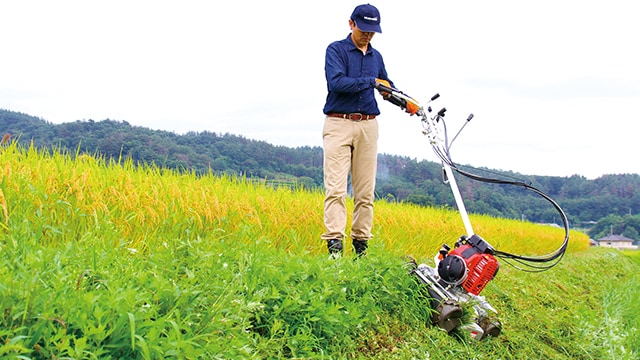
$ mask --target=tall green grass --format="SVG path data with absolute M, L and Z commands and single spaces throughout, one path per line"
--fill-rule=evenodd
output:
M 500 338 L 479 342 L 471 341 L 462 333 L 452 337 L 429 324 L 430 312 L 424 290 L 407 271 L 404 255 L 413 255 L 420 261 L 428 261 L 443 242 L 453 243 L 463 231 L 457 212 L 381 202 L 376 205 L 376 227 L 369 257 L 354 262 L 351 256 L 329 261 L 319 235 L 322 231 L 322 193 L 285 189 L 275 189 L 228 177 L 198 176 L 146 166 L 138 167 L 129 161 L 109 162 L 84 155 L 78 157 L 10 145 L 0 149 L 0 340 L 0 358 L 115 358 L 379 358 L 416 359 L 477 358 L 526 359 L 530 358 L 631 359 L 639 356 L 638 311 L 636 297 L 638 264 L 615 250 L 589 249 L 587 236 L 573 231 L 570 252 L 558 266 L 543 274 L 528 274 L 504 266 L 483 293 L 498 310 L 505 327 Z M 564 235 L 556 228 L 474 215 L 472 221 L 477 232 L 502 250 L 536 254 L 556 248 Z

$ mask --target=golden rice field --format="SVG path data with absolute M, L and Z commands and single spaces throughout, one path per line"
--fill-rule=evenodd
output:
M 145 251 L 158 246 L 155 235 L 159 233 L 190 234 L 213 240 L 222 239 L 241 230 L 249 234 L 245 241 L 266 242 L 282 251 L 314 254 L 326 250 L 318 238 L 322 232 L 322 193 L 285 188 L 274 189 L 237 178 L 186 174 L 151 166 L 137 166 L 127 159 L 109 162 L 83 154 L 74 159 L 67 154 L 43 152 L 34 148 L 22 149 L 10 144 L 0 151 L 2 186 L 0 190 L 0 226 L 6 230 L 10 221 L 30 221 L 41 229 L 33 235 L 42 243 L 56 242 L 59 237 L 71 235 L 79 239 L 88 232 L 104 232 L 106 242 L 126 243 L 129 248 Z M 373 251 L 430 258 L 444 242 L 451 244 L 466 231 L 457 211 L 378 201 L 375 210 Z M 547 253 L 557 249 L 565 233 L 562 229 L 525 222 L 471 214 L 474 231 L 502 251 L 531 255 Z M 571 231 L 569 252 L 588 248 L 588 237 L 583 233 Z

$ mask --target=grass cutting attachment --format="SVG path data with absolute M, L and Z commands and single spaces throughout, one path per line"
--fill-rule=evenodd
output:
M 427 287 L 433 310 L 432 322 L 449 333 L 459 329 L 468 332 L 471 337 L 479 340 L 489 337 L 496 337 L 502 332 L 502 325 L 497 316 L 497 312 L 480 293 L 490 281 L 494 279 L 499 269 L 498 258 L 521 270 L 532 272 L 538 272 L 550 269 L 560 261 L 567 248 L 569 236 L 568 221 L 564 212 L 554 201 L 541 191 L 522 181 L 516 181 L 482 177 L 462 170 L 451 159 L 449 147 L 473 116 L 469 116 L 456 136 L 449 143 L 444 118 L 446 109 L 444 108 L 434 113 L 429 103 L 439 98 L 439 94 L 434 95 L 425 106 L 421 105 L 414 99 L 396 89 L 377 83 L 376 88 L 382 95 L 384 99 L 398 106 L 411 115 L 416 115 L 422 119 L 423 133 L 428 139 L 434 151 L 442 163 L 444 181 L 449 184 L 455 201 L 465 227 L 466 235 L 462 235 L 455 243 L 453 249 L 444 243 L 434 258 L 434 266 L 419 264 L 412 260 L 412 273 Z M 454 171 L 473 180 L 499 184 L 521 186 L 540 195 L 553 205 L 564 223 L 565 235 L 562 245 L 555 252 L 541 256 L 525 256 L 512 254 L 496 250 L 486 241 L 474 232 L 454 175 Z M 465 311 L 470 308 L 474 309 L 471 316 L 465 316 Z

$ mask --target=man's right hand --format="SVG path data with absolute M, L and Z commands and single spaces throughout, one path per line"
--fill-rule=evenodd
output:
M 378 84 L 384 86 L 388 88 L 392 88 L 388 80 L 380 79 L 376 78 L 375 82 L 377 87 Z M 382 90 L 380 90 L 380 94 L 386 99 L 391 95 L 390 93 Z
M 389 88 L 391 88 L 389 81 L 382 79 L 375 79 L 376 85 L 379 84 Z

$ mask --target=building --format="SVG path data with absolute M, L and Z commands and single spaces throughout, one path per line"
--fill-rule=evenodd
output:
M 622 250 L 638 250 L 638 246 L 633 244 L 634 240 L 621 235 L 609 235 L 598 240 L 599 245 L 605 247 L 611 247 L 616 248 Z

